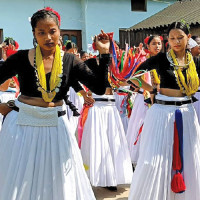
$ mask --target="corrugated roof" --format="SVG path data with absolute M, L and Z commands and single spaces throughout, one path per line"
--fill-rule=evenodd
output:
M 200 23 L 200 0 L 188 0 L 186 1 L 181 2 L 183 3 L 177 2 L 175 3 L 166 8 L 154 15 L 137 24 L 133 26 L 126 30 L 150 29 L 149 28 L 163 27 L 170 24 L 175 21 L 179 21 L 182 19 L 184 19 L 189 25 L 194 24 Z

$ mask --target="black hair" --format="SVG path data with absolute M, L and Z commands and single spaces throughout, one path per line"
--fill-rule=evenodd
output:
M 58 26 L 59 27 L 60 27 L 59 22 L 57 15 L 53 12 L 49 10 L 41 9 L 43 10 L 40 10 L 36 12 L 32 15 L 31 20 L 32 31 L 34 32 L 35 29 L 37 25 L 38 21 L 49 18 L 55 19 L 54 20 Z
M 158 35 L 151 35 L 148 40 L 147 45 L 149 45 L 152 40 L 157 37 L 160 38 L 160 36 Z
M 81 51 L 80 54 L 81 59 L 84 54 L 89 54 L 85 51 Z
M 72 48 L 77 48 L 77 45 L 73 42 L 67 42 L 66 46 L 66 50 L 68 50 Z
M 173 29 L 180 29 L 181 30 L 187 35 L 190 33 L 189 26 L 186 22 L 180 21 L 182 22 L 173 22 L 169 27 L 167 31 L 168 36 L 169 34 L 169 32 Z
M 15 40 L 13 38 L 7 37 L 4 41 L 5 44 L 8 45 L 10 44 L 15 46 Z

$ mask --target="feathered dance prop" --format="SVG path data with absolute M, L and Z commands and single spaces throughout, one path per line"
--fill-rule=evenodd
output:
M 146 60 L 146 55 L 140 52 L 141 53 L 135 53 L 134 49 L 129 47 L 127 43 L 126 46 L 126 50 L 122 52 L 122 51 L 117 52 L 116 48 L 117 46 L 113 39 L 113 33 L 109 33 L 109 37 L 111 41 L 111 47 L 110 51 L 112 55 L 112 62 L 110 66 L 109 74 L 108 78 L 110 83 L 113 88 L 119 88 L 121 82 L 132 79 L 138 79 L 133 76 L 138 75 L 144 72 L 145 71 L 140 71 L 136 72 L 138 68 L 140 63 L 145 60 Z

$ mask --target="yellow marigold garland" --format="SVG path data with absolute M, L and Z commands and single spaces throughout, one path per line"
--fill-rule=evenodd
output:
M 60 86 L 61 82 L 61 76 L 60 76 L 62 73 L 62 62 L 61 53 L 60 49 L 58 45 L 56 47 L 55 55 L 52 69 L 51 73 L 50 82 L 50 91 L 47 91 L 46 76 L 44 68 L 44 65 L 40 48 L 39 44 L 36 48 L 36 60 L 37 72 L 40 86 L 38 88 L 39 91 L 41 91 L 43 100 L 46 102 L 52 102 L 55 96 L 57 91 L 56 90 L 57 86 Z M 59 89 L 58 90 L 59 92 Z
M 157 72 L 154 68 L 153 70 L 151 70 L 152 75 L 154 79 L 153 81 L 154 83 L 159 85 L 160 84 L 160 80 L 158 76 Z
M 196 71 L 196 67 L 192 56 L 190 52 L 187 52 L 186 55 L 186 60 L 188 63 L 189 64 L 187 69 L 186 70 L 186 74 L 187 82 L 186 84 L 185 78 L 182 72 L 182 70 L 177 61 L 174 51 L 171 49 L 169 53 L 171 56 L 171 57 L 173 60 L 175 67 L 174 66 L 174 71 L 177 81 L 178 84 L 182 93 L 186 93 L 187 96 L 191 96 L 193 94 L 198 90 L 199 84 L 199 79 L 198 75 Z

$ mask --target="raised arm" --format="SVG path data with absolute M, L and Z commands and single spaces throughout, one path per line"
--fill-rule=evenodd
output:
M 100 95 L 104 94 L 106 89 L 108 77 L 108 66 L 109 68 L 111 58 L 109 53 L 110 43 L 109 36 L 101 30 L 101 34 L 97 35 L 94 40 L 96 47 L 100 54 L 99 64 L 97 64 L 96 60 L 94 60 L 88 61 L 84 63 L 80 59 L 76 58 L 74 58 L 73 63 L 73 67 L 71 73 L 72 76 L 76 79 L 82 83 L 87 87 L 93 92 Z
M 153 56 L 149 58 L 144 62 L 141 64 L 137 70 L 137 71 L 141 70 L 145 70 L 149 71 L 155 69 L 157 69 L 158 71 L 159 67 L 159 61 L 161 57 L 163 54 L 164 53 L 160 53 L 155 56 Z
M 0 84 L 4 83 L 7 80 L 11 78 L 16 75 L 18 70 L 19 62 L 20 51 L 18 52 L 17 53 L 13 55 L 8 58 L 7 59 L 6 61 L 2 62 L 0 62 Z
M 97 94 L 102 95 L 104 94 L 107 86 L 108 74 L 108 69 L 110 62 L 110 54 L 104 54 L 100 55 L 99 65 L 98 66 L 97 62 L 91 62 L 89 61 L 85 63 L 80 60 L 76 58 L 74 58 L 73 67 L 70 76 L 72 75 L 72 76 L 83 84 L 87 87 L 93 92 Z

